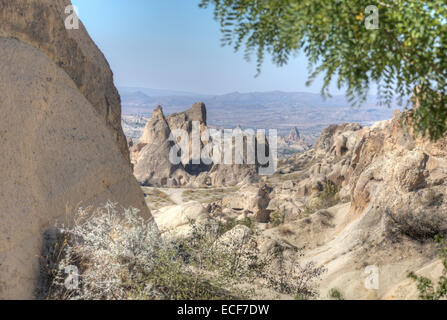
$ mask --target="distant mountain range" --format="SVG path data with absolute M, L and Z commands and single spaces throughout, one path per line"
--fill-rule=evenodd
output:
M 159 96 L 157 97 L 166 96 L 211 96 L 209 95 L 208 95 L 196 93 L 184 91 L 180 91 L 164 89 L 143 88 L 141 87 L 118 87 L 120 94 L 133 93 L 140 92 L 148 96 Z
M 207 105 L 208 125 L 234 129 L 238 124 L 244 128 L 253 128 L 278 129 L 282 135 L 288 134 L 291 128 L 297 127 L 304 136 L 312 143 L 325 127 L 333 123 L 356 122 L 366 126 L 378 121 L 391 118 L 394 108 L 379 106 L 375 97 L 370 97 L 361 108 L 353 108 L 349 105 L 344 96 L 335 96 L 325 99 L 319 94 L 300 92 L 284 92 L 280 91 L 243 93 L 235 92 L 222 95 L 206 95 L 184 92 L 126 87 L 128 88 L 119 88 L 122 100 L 123 115 L 138 115 L 149 116 L 157 105 L 162 105 L 165 114 L 183 111 L 196 102 L 201 101 Z

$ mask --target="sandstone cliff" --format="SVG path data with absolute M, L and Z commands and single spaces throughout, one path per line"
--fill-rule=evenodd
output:
M 64 12 L 67 5 L 71 5 L 71 0 L 14 0 L 14 1 L 0 1 L 0 37 L 16 38 L 44 52 L 55 64 L 66 72 L 79 90 L 87 99 L 108 126 L 118 144 L 125 159 L 129 160 L 128 150 L 125 136 L 121 127 L 121 104 L 120 97 L 113 83 L 113 74 L 104 56 L 89 36 L 81 21 L 79 30 L 66 30 L 65 25 L 65 20 L 68 15 Z
M 279 150 L 278 153 L 281 158 L 288 157 L 292 154 L 305 151 L 309 149 L 311 145 L 302 137 L 299 131 L 296 127 L 293 127 L 287 136 L 278 136 L 278 148 Z
M 138 142 L 138 144 L 131 149 L 133 161 L 135 163 L 134 170 L 134 174 L 139 182 L 144 185 L 176 185 L 178 180 L 183 182 L 187 174 L 181 164 L 172 164 L 169 158 L 170 151 L 173 146 L 173 142 L 168 140 L 171 132 L 167 121 L 160 106 L 154 111 L 145 128 L 143 135 Z
M 80 206 L 96 206 L 110 200 L 116 202 L 125 207 L 132 206 L 140 209 L 143 217 L 151 218 L 138 184 L 133 175 L 126 159 L 127 149 L 120 125 L 120 100 L 112 81 L 112 74 L 104 58 L 88 36 L 84 28 L 67 32 L 64 26 L 64 8 L 68 1 L 1 1 L 0 12 L 0 107 L 2 114 L 0 118 L 0 171 L 2 175 L 0 182 L 0 299 L 33 299 L 39 276 L 39 258 L 44 241 L 43 233 L 57 221 L 65 223 L 70 222 L 71 215 Z
M 413 137 L 411 128 L 402 124 L 403 114 L 396 112 L 393 119 L 380 122 L 370 127 L 363 128 L 356 124 L 347 124 L 329 127 L 324 131 L 316 145 L 313 155 L 305 161 L 300 181 L 295 186 L 278 191 L 277 195 L 293 192 L 299 196 L 307 195 L 301 206 L 295 202 L 295 215 L 303 218 L 311 205 L 320 203 L 327 184 L 339 191 L 337 195 L 342 203 L 329 211 L 330 215 L 324 224 L 318 223 L 324 236 L 313 231 L 305 231 L 301 241 L 306 241 L 309 249 L 306 255 L 310 259 L 327 263 L 329 272 L 323 283 L 324 290 L 336 287 L 343 291 L 348 298 L 417 299 L 416 285 L 407 279 L 408 271 L 420 271 L 430 277 L 440 276 L 439 267 L 435 273 L 436 253 L 432 240 L 435 235 L 447 232 L 447 198 L 447 155 L 445 151 L 446 139 L 442 139 L 436 143 Z M 376 266 L 380 272 L 379 287 L 376 291 L 365 288 L 365 267 L 370 265 Z M 297 156 L 294 163 L 301 157 Z
M 197 163 L 193 163 L 193 148 L 192 143 L 193 123 L 197 121 L 199 133 L 203 134 L 209 130 L 206 123 L 206 106 L 202 103 L 196 103 L 186 111 L 165 116 L 160 105 L 156 108 L 146 125 L 142 136 L 139 140 L 131 149 L 131 160 L 134 165 L 134 173 L 140 184 L 148 186 L 201 186 L 205 185 L 220 186 L 229 186 L 238 184 L 242 182 L 249 182 L 257 179 L 258 164 L 248 164 L 246 156 L 247 148 L 246 140 L 244 140 L 244 164 L 224 164 L 223 157 L 221 163 L 214 163 L 206 164 L 201 160 Z M 169 155 L 174 143 L 168 139 L 172 131 L 177 129 L 184 130 L 188 135 L 189 154 L 188 161 L 174 165 L 169 159 Z M 235 145 L 232 141 L 232 154 L 235 158 Z M 204 146 L 204 142 L 200 141 L 201 151 Z M 242 132 L 238 133 L 243 139 Z
M 336 288 L 347 299 L 414 299 L 418 297 L 415 283 L 406 278 L 410 270 L 434 279 L 441 275 L 442 266 L 437 259 L 437 252 L 433 243 L 434 235 L 447 233 L 447 166 L 446 137 L 435 143 L 414 137 L 411 128 L 403 124 L 402 118 L 408 114 L 396 112 L 393 119 L 380 122 L 370 127 L 365 127 L 352 123 L 330 126 L 324 130 L 314 148 L 280 162 L 278 172 L 264 180 L 273 189 L 260 197 L 259 186 L 248 185 L 225 197 L 222 203 L 224 212 L 235 211 L 249 216 L 265 207 L 270 220 L 280 226 L 272 228 L 263 227 L 262 235 L 274 239 L 283 239 L 302 249 L 305 261 L 313 261 L 328 268 L 321 284 L 321 298 L 326 299 L 330 289 Z M 369 266 L 375 266 L 379 272 L 379 285 L 377 289 L 370 289 L 365 286 L 365 269 Z

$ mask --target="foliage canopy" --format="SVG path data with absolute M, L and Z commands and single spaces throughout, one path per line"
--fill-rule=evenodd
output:
M 378 93 L 381 103 L 390 106 L 394 96 L 410 105 L 409 97 L 416 93 L 419 107 L 412 114 L 412 120 L 416 132 L 435 140 L 443 136 L 447 129 L 447 97 L 446 93 L 447 61 L 447 9 L 446 0 L 413 1 L 397 0 L 366 1 L 352 0 L 201 0 L 200 7 L 214 6 L 215 19 L 220 23 L 224 44 L 232 46 L 237 51 L 245 46 L 245 55 L 248 60 L 252 54 L 256 55 L 259 73 L 266 52 L 272 56 L 274 63 L 281 66 L 287 63 L 291 55 L 301 51 L 309 59 L 310 83 L 321 73 L 324 77 L 324 83 L 321 91 L 324 96 L 330 96 L 328 89 L 332 80 L 336 81 L 338 88 L 345 88 L 348 101 L 355 106 L 359 106 L 365 101 L 371 83 L 378 83 Z M 367 29 L 365 24 L 371 20 L 371 10 L 366 10 L 369 5 L 377 6 L 379 22 L 378 29 Z

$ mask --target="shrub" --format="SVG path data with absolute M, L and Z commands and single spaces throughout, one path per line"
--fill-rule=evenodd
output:
M 330 299 L 339 300 L 344 300 L 343 296 L 339 290 L 335 288 L 331 288 L 333 289 L 330 289 L 329 293 L 329 297 Z
M 414 240 L 423 241 L 434 238 L 437 235 L 447 231 L 442 228 L 443 220 L 442 214 L 437 211 L 427 212 L 424 210 L 421 211 L 403 210 L 393 214 L 390 209 L 386 209 L 385 213 L 392 223 L 388 224 L 388 235 L 395 238 L 402 234 L 407 236 Z
M 148 223 L 138 216 L 138 209 L 127 209 L 120 215 L 116 209 L 116 204 L 108 203 L 103 207 L 91 212 L 87 209 L 80 208 L 78 212 L 78 219 L 72 228 L 61 228 L 59 232 L 64 240 L 64 245 L 61 249 L 61 258 L 57 266 L 53 271 L 52 281 L 48 289 L 48 298 L 95 299 L 125 299 L 137 292 L 141 292 L 141 281 L 155 269 L 163 257 L 159 253 L 164 249 L 159 241 L 158 231 L 154 223 Z M 65 269 L 70 266 L 76 266 L 80 273 L 80 286 L 83 290 L 67 290 L 64 283 L 66 278 Z M 150 290 L 150 285 L 143 290 Z
M 285 221 L 286 211 L 285 207 L 284 207 L 282 212 L 276 211 L 273 212 L 270 216 L 270 222 L 273 227 L 276 227 L 281 225 L 284 224 Z
M 72 228 L 62 228 L 58 231 L 62 236 L 64 245 L 57 244 L 54 248 L 60 248 L 59 253 L 60 258 L 51 270 L 47 270 L 48 284 L 46 297 L 50 299 L 204 299 L 229 298 L 229 293 L 216 281 L 211 281 L 216 277 L 208 278 L 203 276 L 205 264 L 198 269 L 195 263 L 206 259 L 205 254 L 193 255 L 195 249 L 204 249 L 198 243 L 205 244 L 206 234 L 196 235 L 189 247 L 185 248 L 183 243 L 174 243 L 162 240 L 154 223 L 143 220 L 136 209 L 126 209 L 121 215 L 116 208 L 116 204 L 109 203 L 92 214 L 82 207 L 79 211 L 79 219 Z M 65 286 L 65 267 L 75 265 L 79 271 L 79 289 L 69 291 Z M 187 253 L 192 257 L 186 266 L 184 260 Z
M 253 296 L 257 283 L 262 284 L 281 293 L 301 296 L 306 298 L 315 296 L 317 281 L 323 269 L 310 264 L 302 266 L 294 259 L 283 256 L 284 248 L 278 244 L 272 254 L 261 254 L 251 233 L 244 233 L 242 238 L 231 238 L 221 241 L 223 235 L 240 223 L 232 220 L 226 224 L 211 218 L 207 221 L 195 223 L 191 221 L 191 236 L 186 239 L 169 240 L 165 237 L 161 237 L 155 224 L 139 217 L 137 209 L 128 209 L 118 212 L 116 204 L 109 203 L 95 211 L 79 208 L 79 217 L 72 228 L 63 227 L 57 229 L 55 241 L 42 259 L 44 286 L 41 292 L 44 298 L 53 299 L 219 299 L 248 298 Z M 67 276 L 65 272 L 68 266 L 75 266 L 79 271 L 79 287 L 71 290 L 65 286 Z M 281 266 L 272 272 L 271 266 L 276 263 Z M 241 221 L 246 226 L 253 222 Z
M 417 288 L 419 292 L 419 298 L 425 300 L 439 300 L 447 297 L 447 250 L 446 241 L 444 237 L 439 235 L 435 237 L 435 241 L 439 249 L 439 255 L 442 261 L 444 267 L 442 276 L 438 280 L 436 287 L 431 280 L 425 277 L 416 275 L 413 271 L 407 276 L 414 280 L 417 284 Z
M 312 261 L 302 265 L 298 263 L 297 258 L 302 255 L 296 247 L 290 248 L 277 243 L 269 255 L 268 264 L 270 266 L 269 271 L 264 274 L 264 278 L 269 287 L 281 293 L 291 295 L 300 300 L 312 299 L 318 296 L 317 282 L 326 271 L 326 268 L 322 267 L 317 267 Z
M 246 226 L 250 229 L 255 232 L 256 231 L 256 227 L 254 222 L 252 218 L 248 217 L 243 218 L 245 219 L 238 220 L 235 218 L 228 218 L 223 221 L 219 221 L 217 222 L 218 226 L 217 234 L 220 235 L 224 234 L 225 232 L 229 231 L 238 225 L 242 225 Z
M 325 209 L 331 207 L 335 205 L 340 201 L 338 193 L 339 193 L 338 187 L 330 181 L 326 181 L 323 187 L 323 189 L 319 195 L 319 199 L 321 200 L 321 204 L 318 210 Z

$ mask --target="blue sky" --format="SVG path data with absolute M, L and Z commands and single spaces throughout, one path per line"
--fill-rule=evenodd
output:
M 307 62 L 304 56 L 295 57 L 287 66 L 279 68 L 272 64 L 270 59 L 266 59 L 261 75 L 255 79 L 256 70 L 255 61 L 248 63 L 243 57 L 243 52 L 234 53 L 232 47 L 221 47 L 219 25 L 213 18 L 212 9 L 198 9 L 199 0 L 72 0 L 73 4 L 78 7 L 80 17 L 93 39 L 106 56 L 114 73 L 116 86 L 132 86 L 187 91 L 208 94 L 221 94 L 231 92 L 269 91 L 273 90 L 319 92 L 321 87 L 321 80 L 316 81 L 312 86 L 306 88 L 307 72 Z M 332 88 L 331 94 L 341 93 Z

